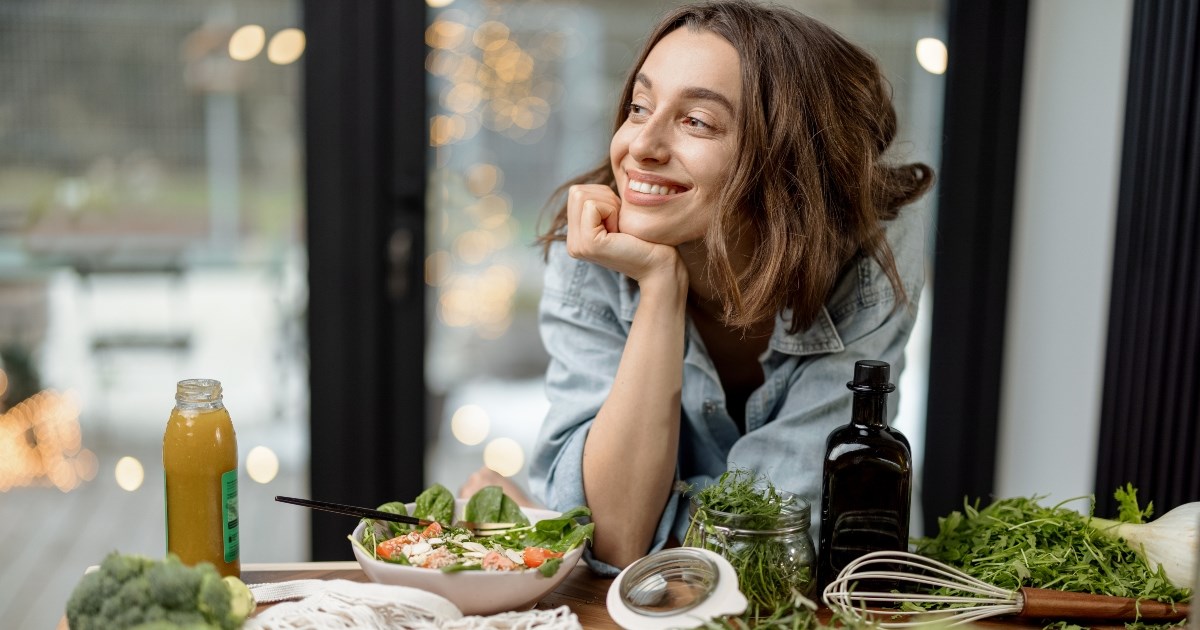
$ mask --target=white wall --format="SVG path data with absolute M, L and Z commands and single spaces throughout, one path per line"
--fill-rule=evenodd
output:
M 1105 348 L 1132 0 L 1035 0 L 1030 6 L 1011 259 L 1005 353 L 1001 400 L 996 489 L 997 497 L 1047 495 L 1057 501 L 1093 492 Z M 1072 506 L 1086 510 L 1086 501 Z

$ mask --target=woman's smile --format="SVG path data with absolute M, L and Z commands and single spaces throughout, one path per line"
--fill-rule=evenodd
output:
M 677 198 L 688 190 L 688 187 L 676 181 L 659 176 L 635 171 L 626 173 L 627 181 L 625 189 L 621 195 L 625 203 L 641 206 L 650 206 L 662 204 Z

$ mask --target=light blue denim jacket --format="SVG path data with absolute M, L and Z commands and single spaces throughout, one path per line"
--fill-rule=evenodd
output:
M 748 399 L 745 417 L 746 433 L 742 436 L 727 410 L 719 376 L 694 325 L 688 320 L 683 367 L 681 428 L 677 469 L 678 478 L 698 489 L 713 482 L 721 473 L 732 467 L 750 468 L 766 476 L 778 488 L 798 494 L 812 504 L 812 536 L 817 539 L 823 459 L 829 431 L 850 421 L 852 396 L 846 387 L 858 359 L 880 359 L 893 365 L 892 382 L 898 379 L 924 278 L 924 224 L 917 208 L 906 208 L 886 231 L 909 302 L 897 309 L 893 290 L 887 276 L 872 258 L 862 257 L 843 274 L 813 325 L 795 334 L 788 334 L 789 310 L 778 315 L 768 349 L 760 359 L 766 381 Z M 550 251 L 539 315 L 541 337 L 551 358 L 545 383 L 550 407 L 539 434 L 530 469 L 531 489 L 552 509 L 563 510 L 586 503 L 582 481 L 582 453 L 587 432 L 610 391 L 639 299 L 637 285 L 615 271 L 569 257 L 560 241 Z M 671 533 L 682 542 L 688 521 L 687 504 L 673 492 L 660 520 L 650 551 L 662 548 Z M 600 573 L 615 574 L 617 569 L 589 556 L 587 561 Z M 889 402 L 889 415 L 894 419 L 898 403 L 895 394 Z

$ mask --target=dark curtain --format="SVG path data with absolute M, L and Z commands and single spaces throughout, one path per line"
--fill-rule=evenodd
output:
M 1200 500 L 1200 306 L 1200 67 L 1200 4 L 1192 0 L 1139 1 L 1134 5 L 1124 138 L 1096 483 L 1097 513 L 1115 514 L 1114 489 L 1132 481 L 1143 501 L 1153 500 L 1159 514 L 1181 503 Z
M 927 534 L 937 533 L 936 518 L 962 506 L 964 497 L 989 499 L 993 489 L 1008 278 L 1009 254 L 1025 44 L 1027 4 L 1024 0 L 951 0 L 948 4 L 948 64 L 944 110 L 944 146 L 941 165 L 933 285 L 933 305 L 925 454 L 921 493 Z
M 424 457 L 426 437 L 426 396 L 423 375 L 425 330 L 423 293 L 425 154 L 425 3 L 378 0 L 335 2 L 308 0 L 303 5 L 308 46 L 305 56 L 305 116 L 307 219 L 309 263 L 309 332 L 311 408 L 311 494 L 314 498 L 369 507 L 417 495 L 424 486 Z M 353 518 L 313 513 L 311 536 L 314 561 L 353 557 L 346 537 L 356 524 Z

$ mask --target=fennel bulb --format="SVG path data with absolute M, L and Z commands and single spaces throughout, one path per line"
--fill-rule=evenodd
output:
M 1090 523 L 1101 533 L 1111 538 L 1121 538 L 1144 559 L 1152 570 L 1157 570 L 1160 565 L 1171 584 L 1177 588 L 1194 590 L 1197 558 L 1200 553 L 1200 502 L 1192 502 L 1178 506 L 1152 522 L 1146 523 L 1127 523 L 1092 517 Z

